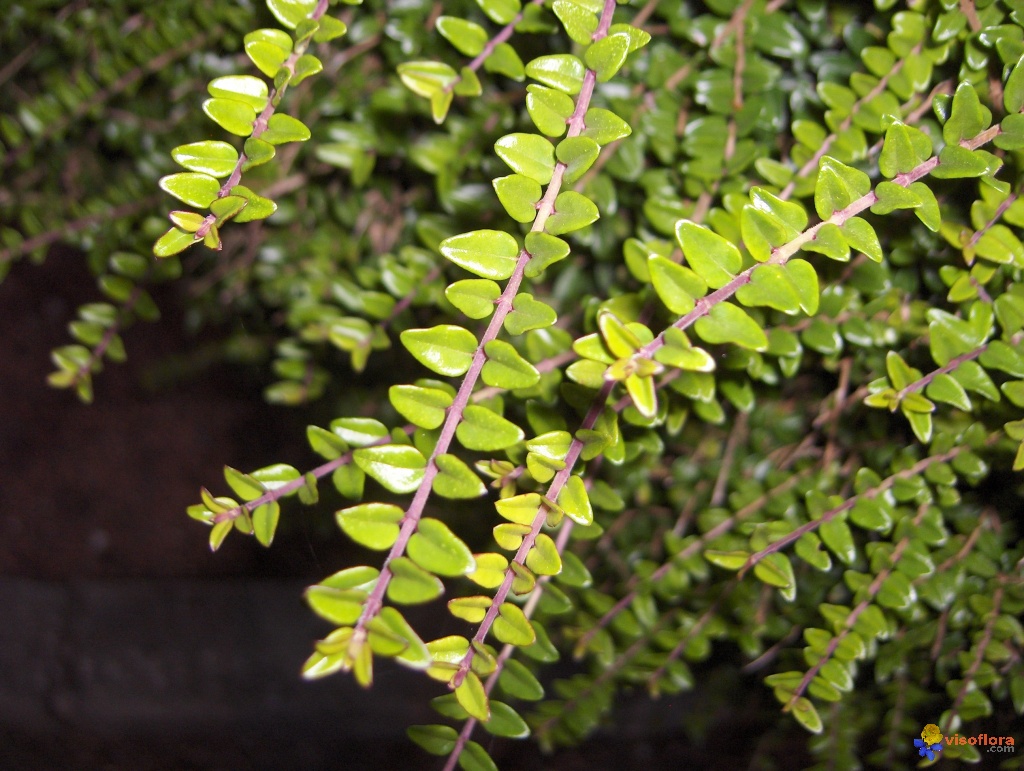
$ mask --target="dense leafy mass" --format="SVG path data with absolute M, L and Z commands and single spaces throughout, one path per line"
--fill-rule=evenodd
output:
M 235 8 L 169 2 L 119 19 L 77 11 L 4 23 L 2 43 L 32 22 L 45 46 L 76 63 L 57 75 L 27 52 L 0 70 L 0 90 L 22 80 L 0 125 L 5 167 L 20 171 L 0 189 L 0 268 L 63 237 L 85 246 L 107 300 L 84 306 L 70 330 L 75 342 L 54 352 L 53 386 L 74 388 L 87 400 L 103 359 L 123 359 L 122 328 L 157 311 L 144 286 L 188 274 L 197 295 L 196 318 L 241 321 L 224 353 L 273 363 L 267 399 L 285 405 L 329 398 L 337 417 L 306 432 L 323 464 L 305 472 L 280 462 L 250 473 L 225 468 L 226 496 L 205 490 L 188 514 L 208 525 L 214 550 L 235 530 L 271 545 L 286 495 L 315 506 L 326 484 L 349 501 L 334 514 L 343 536 L 380 555 L 327 577 L 305 594 L 311 609 L 333 625 L 302 668 L 310 679 L 346 670 L 365 686 L 387 658 L 439 681 L 438 723 L 408 729 L 416 744 L 466 770 L 495 768 L 476 731 L 554 746 L 579 742 L 610 717 L 620 689 L 648 688 L 653 697 L 695 687 L 713 651 L 762 676 L 781 712 L 812 734 L 808 750 L 835 768 L 910 764 L 921 725 L 966 735 L 996 711 L 1024 713 L 1024 580 L 1018 471 L 1024 468 L 1024 203 L 1019 196 L 1024 144 L 1024 6 L 1014 0 L 878 0 L 873 6 L 811 0 L 402 2 L 333 7 L 327 0 L 268 0 L 264 26 Z M 450 634 L 425 640 L 401 608 L 429 602 Z M 94 169 L 118 169 L 117 184 L 58 193 L 59 185 Z M 74 167 L 65 153 L 68 138 L 100 136 L 98 146 Z M 144 187 L 157 179 L 176 207 L 162 223 Z M 576 674 L 550 684 L 542 665 L 571 656 Z M 374 373 L 375 389 L 346 391 L 350 371 Z M 978 762 L 976 745 L 951 744 L 942 755 Z

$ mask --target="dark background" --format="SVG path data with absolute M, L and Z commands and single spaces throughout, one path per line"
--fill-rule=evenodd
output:
M 232 368 L 200 353 L 217 343 L 217 329 L 195 337 L 185 334 L 178 285 L 155 294 L 164 318 L 157 324 L 137 324 L 124 335 L 129 359 L 97 375 L 94 405 L 82 405 L 68 392 L 46 387 L 50 349 L 70 342 L 66 327 L 79 304 L 99 298 L 81 256 L 56 248 L 43 265 L 17 264 L 0 288 L 0 769 L 408 769 L 441 767 L 404 737 L 407 725 L 439 720 L 426 704 L 444 686 L 386 663 L 379 665 L 374 689 L 363 691 L 345 674 L 306 684 L 298 672 L 314 641 L 330 629 L 302 604 L 301 589 L 352 563 L 344 539 L 330 524 L 330 510 L 316 515 L 292 501 L 285 504 L 278 538 L 268 551 L 251 539 L 232 535 L 216 555 L 207 547 L 207 530 L 184 514 L 203 484 L 223 493 L 223 464 L 246 470 L 281 461 L 306 470 L 317 463 L 302 438 L 311 414 L 264 404 L 259 369 Z M 496 741 L 480 730 L 476 735 L 504 769 L 681 769 L 796 768 L 808 765 L 801 731 L 778 732 L 776 705 L 757 679 L 713 669 L 702 674 L 699 706 L 692 695 L 651 702 L 641 694 L 619 700 L 614 724 L 581 748 L 543 756 L 532 742 Z M 417 611 L 429 625 L 431 613 L 444 613 L 440 604 Z

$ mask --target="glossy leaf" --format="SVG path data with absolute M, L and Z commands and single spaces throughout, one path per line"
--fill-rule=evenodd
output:
M 534 134 L 516 133 L 501 137 L 495 144 L 495 153 L 516 173 L 522 175 L 544 186 L 550 181 L 555 164 L 554 147 L 549 140 Z
M 574 191 L 566 191 L 559 194 L 555 200 L 554 211 L 545 224 L 545 231 L 552 235 L 560 235 L 580 229 L 595 222 L 600 215 L 596 205 L 587 197 Z
M 387 590 L 387 597 L 393 602 L 401 604 L 418 604 L 430 601 L 440 596 L 443 592 L 443 585 L 439 579 L 419 567 L 409 559 L 405 557 L 399 557 L 391 561 L 389 566 L 392 574 Z
M 483 279 L 466 279 L 449 285 L 445 291 L 446 298 L 457 308 L 469 317 L 475 319 L 487 318 L 494 312 L 495 302 L 501 294 L 501 289 L 494 281 Z
M 452 397 L 446 392 L 439 389 L 408 385 L 396 385 L 389 388 L 389 397 L 392 404 L 401 415 L 414 424 L 423 428 L 431 429 L 439 427 L 444 421 L 447 409 L 452 403 Z
M 286 27 L 293 29 L 311 14 L 317 5 L 316 0 L 267 0 L 267 5 L 275 17 Z
M 753 350 L 765 350 L 768 346 L 767 337 L 759 325 L 745 311 L 730 303 L 724 302 L 715 306 L 708 315 L 697 320 L 695 327 L 697 334 L 705 341 L 712 344 L 731 343 Z
M 584 62 L 587 67 L 595 71 L 598 82 L 606 82 L 614 77 L 626 60 L 630 47 L 630 39 L 629 35 L 619 32 L 607 36 L 589 46 L 584 57 Z
M 522 429 L 484 406 L 468 405 L 464 411 L 464 416 L 456 431 L 456 435 L 460 443 L 467 449 L 479 451 L 491 451 L 504 449 L 522 440 L 524 436 Z
M 360 469 L 390 491 L 396 493 L 409 493 L 417 489 L 423 478 L 426 461 L 422 454 L 414 448 L 406 445 L 381 445 L 357 449 L 353 453 L 353 459 Z
M 276 113 L 270 117 L 266 130 L 258 137 L 263 141 L 273 145 L 277 145 L 292 142 L 303 142 L 308 140 L 311 135 L 310 130 L 300 121 L 290 116 L 280 113 Z
M 480 374 L 486 384 L 506 389 L 528 388 L 540 381 L 540 374 L 535 367 L 519 355 L 513 346 L 501 340 L 493 340 L 485 345 L 484 349 L 487 359 Z M 526 325 L 524 319 L 514 321 L 511 329 L 522 330 Z M 506 328 L 510 327 L 506 318 Z
M 427 517 L 420 520 L 416 531 L 409 540 L 407 551 L 408 555 L 418 566 L 431 573 L 451 577 L 464 575 L 473 571 L 476 566 L 472 554 L 463 542 L 443 522 Z M 453 456 L 440 456 L 438 460 L 442 458 Z
M 477 345 L 476 337 L 466 329 L 452 325 L 440 325 L 429 329 L 411 329 L 401 333 L 401 341 L 408 351 L 422 364 L 438 374 L 449 376 L 458 376 L 463 374 L 470 368 Z
M 199 208 L 208 208 L 219 192 L 220 186 L 216 179 L 207 174 L 191 172 L 184 172 L 166 176 L 160 179 L 159 184 L 162 189 L 187 204 Z
M 513 237 L 504 232 L 492 230 L 478 230 L 445 239 L 440 246 L 440 251 L 448 260 L 473 273 L 484 278 L 496 280 L 506 280 L 514 273 L 519 253 L 519 245 Z
M 443 497 L 455 499 L 466 499 L 479 497 L 486 494 L 486 489 L 482 482 L 477 476 L 464 462 L 454 455 L 446 454 L 438 456 L 435 460 L 439 473 L 434 477 L 432 488 L 435 493 Z
M 534 180 L 521 174 L 513 174 L 507 176 L 494 179 L 492 183 L 499 200 L 509 216 L 518 222 L 528 223 L 533 221 L 537 211 L 536 207 L 542 196 L 542 189 L 540 184 Z
M 526 66 L 526 74 L 531 78 L 545 85 L 569 95 L 578 94 L 581 88 L 586 68 L 581 60 L 571 54 L 552 54 L 538 57 L 529 62 Z
M 675 227 L 676 238 L 690 267 L 710 287 L 719 288 L 729 282 L 738 273 L 742 266 L 742 258 L 737 248 L 728 240 L 706 228 L 687 220 L 681 220 Z
M 365 503 L 340 510 L 336 514 L 336 519 L 340 528 L 354 541 L 365 547 L 376 550 L 389 549 L 397 539 L 399 532 L 399 525 L 405 513 L 400 507 L 391 504 L 377 503 Z
M 248 137 L 253 131 L 253 125 L 257 114 L 255 109 L 248 103 L 226 98 L 212 98 L 203 102 L 203 109 L 207 116 L 222 128 L 231 133 L 239 136 Z
M 175 161 L 190 171 L 202 173 L 214 177 L 226 177 L 233 171 L 238 159 L 238 153 L 229 143 L 219 141 L 207 140 L 178 146 L 172 150 L 171 154 Z

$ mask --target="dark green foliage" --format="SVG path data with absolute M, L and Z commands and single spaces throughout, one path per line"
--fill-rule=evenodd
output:
M 447 3 L 407 2 L 337 10 L 324 0 L 270 0 L 263 19 L 169 3 L 131 18 L 151 35 L 138 45 L 113 38 L 114 20 L 69 12 L 63 26 L 33 22 L 74 65 L 59 77 L 30 55 L 0 127 L 6 166 L 43 180 L 31 197 L 17 177 L 1 190 L 3 262 L 77 235 L 110 302 L 83 306 L 50 383 L 88 395 L 101 359 L 126 355 L 118 332 L 130 318 L 156 316 L 144 285 L 188 273 L 198 296 L 196 318 L 245 320 L 232 349 L 274 358 L 268 400 L 295 405 L 330 394 L 339 417 L 307 434 L 324 464 L 305 473 L 285 464 L 224 475 L 237 500 L 205 491 L 188 513 L 209 525 L 215 550 L 233 528 L 270 545 L 286 494 L 312 506 L 326 477 L 351 504 L 335 514 L 341 532 L 384 558 L 331 575 L 306 593 L 311 609 L 334 625 L 302 668 L 310 679 L 345 670 L 369 686 L 377 660 L 393 659 L 449 686 L 433 705 L 450 724 L 410 727 L 414 742 L 464 769 L 495 767 L 473 729 L 551 746 L 579 742 L 609 717 L 618 690 L 644 687 L 654 696 L 699 686 L 702 663 L 717 649 L 763 677 L 782 710 L 814 735 L 809 751 L 838 767 L 909 765 L 923 724 L 961 735 L 995 710 L 1024 711 L 1022 498 L 1012 474 L 1024 468 L 1024 302 L 1020 149 L 1024 148 L 1024 29 L 1018 2 L 737 3 L 483 0 Z M 65 146 L 94 126 L 106 139 L 81 162 L 129 180 L 75 197 L 56 183 L 70 168 Z M 459 633 L 425 642 L 395 606 L 436 602 L 442 595 Z M 345 394 L 346 376 L 384 355 L 402 368 L 370 393 Z M 129 53 L 149 79 L 118 118 L 123 84 L 98 94 L 88 79 L 115 82 Z M 158 185 L 187 206 L 158 227 L 148 191 Z M 577 673 L 546 688 L 541 665 L 570 653 Z M 447 498 L 493 530 L 456 530 Z M 970 760 L 974 747 L 949 745 L 943 755 Z

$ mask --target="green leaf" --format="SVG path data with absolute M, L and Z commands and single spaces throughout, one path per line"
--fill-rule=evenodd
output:
M 970 400 L 963 386 L 948 374 L 939 373 L 927 387 L 925 393 L 928 398 L 954 406 L 966 412 L 970 412 L 972 407 Z
M 526 75 L 541 83 L 569 95 L 578 94 L 581 88 L 586 69 L 583 62 L 578 58 L 569 54 L 555 54 L 537 57 L 526 65 Z
M 493 552 L 474 555 L 476 566 L 475 570 L 466 575 L 470 580 L 482 587 L 493 589 L 501 585 L 508 567 L 508 560 L 502 555 Z
M 768 585 L 784 589 L 795 587 L 795 579 L 791 563 L 787 555 L 780 552 L 775 552 L 767 555 L 754 566 L 754 573 L 757 578 Z
M 478 5 L 491 20 L 499 24 L 510 24 L 520 12 L 522 7 L 520 0 L 476 0 Z
M 670 327 L 665 330 L 664 337 L 665 345 L 655 353 L 655 360 L 663 364 L 683 370 L 698 372 L 712 372 L 715 368 L 715 361 L 707 351 L 698 347 L 692 346 L 685 333 L 675 327 Z
M 876 195 L 878 200 L 871 206 L 871 211 L 876 214 L 883 215 L 899 209 L 915 208 L 921 205 L 921 200 L 909 189 L 892 182 L 883 181 L 876 186 Z
M 441 756 L 447 755 L 454 749 L 458 734 L 452 727 L 443 725 L 413 725 L 406 730 L 410 739 L 430 754 Z
M 559 494 L 557 500 L 558 505 L 569 518 L 578 525 L 588 526 L 593 523 L 593 511 L 585 485 L 581 477 L 572 475 L 567 480 Z
M 244 501 L 251 501 L 261 496 L 266 490 L 256 479 L 229 466 L 225 466 L 224 471 L 225 478 L 228 484 L 235 493 Z
M 207 208 L 215 199 L 220 189 L 220 185 L 215 178 L 207 174 L 191 172 L 184 172 L 165 176 L 159 180 L 159 187 L 187 204 L 199 208 Z
M 698 276 L 712 288 L 720 288 L 729 282 L 742 268 L 742 258 L 737 248 L 728 240 L 706 228 L 688 220 L 680 220 L 675 227 L 676 238 L 688 263 Z
M 317 43 L 323 43 L 328 42 L 344 35 L 347 31 L 347 27 L 344 23 L 337 19 L 328 15 L 324 15 L 319 20 L 319 29 L 314 35 L 313 40 Z
M 447 409 L 452 403 L 453 399 L 448 393 L 442 390 L 411 385 L 394 385 L 389 390 L 389 398 L 396 411 L 412 423 L 423 428 L 432 429 L 439 427 L 444 421 Z
M 445 296 L 453 305 L 467 316 L 474 319 L 488 318 L 495 310 L 495 302 L 501 294 L 501 289 L 494 281 L 483 279 L 465 279 L 451 284 L 445 290 Z
M 509 602 L 505 602 L 500 606 L 499 613 L 492 626 L 491 630 L 495 637 L 503 643 L 518 646 L 531 645 L 536 639 L 536 633 L 520 607 Z
M 584 54 L 584 61 L 587 67 L 595 71 L 598 82 L 606 82 L 614 76 L 625 62 L 630 49 L 630 38 L 628 34 L 619 32 L 607 36 L 589 46 Z
M 1017 62 L 1010 74 L 1004 86 L 1003 95 L 1004 105 L 1007 113 L 1012 114 L 1020 113 L 1024 105 L 1024 66 L 1021 65 L 1024 60 L 1024 55 Z
M 879 263 L 883 260 L 883 252 L 877 235 L 873 227 L 865 220 L 859 217 L 853 217 L 846 221 L 840 228 L 850 247 L 864 254 L 874 262 Z
M 743 207 L 741 214 L 741 230 L 744 245 L 755 259 L 762 262 L 770 258 L 773 249 L 784 245 L 795 239 L 807 225 L 807 215 L 803 208 L 797 204 L 781 200 L 763 188 L 753 187 L 750 193 L 751 202 Z
M 253 511 L 251 517 L 254 535 L 259 543 L 266 547 L 270 546 L 273 540 L 280 514 L 280 506 L 277 501 L 270 501 L 257 506 Z
M 463 418 L 455 432 L 460 443 L 467 449 L 478 451 L 492 451 L 506 449 L 524 438 L 523 430 L 518 426 L 485 407 L 474 405 L 470 405 L 465 408 Z
M 473 571 L 476 567 L 475 561 L 468 547 L 441 521 L 431 518 L 422 518 L 419 523 L 416 531 L 409 540 L 407 551 L 408 555 L 418 566 L 431 573 L 443 576 L 454 577 L 465 575 Z M 455 457 L 442 455 L 438 459 Z
M 506 660 L 504 668 L 499 676 L 498 684 L 505 693 L 512 697 L 526 701 L 538 701 L 544 697 L 544 689 L 536 678 L 525 665 L 511 658 Z
M 418 95 L 429 99 L 453 87 L 459 76 L 457 72 L 447 64 L 431 61 L 412 61 L 402 63 L 397 66 L 397 71 L 401 80 L 405 86 Z
M 489 702 L 482 683 L 475 672 L 469 671 L 461 683 L 455 690 L 455 695 L 459 703 L 469 715 L 481 721 L 487 721 L 490 717 Z
M 882 583 L 877 595 L 878 604 L 883 607 L 898 610 L 909 610 L 917 597 L 916 591 L 910 581 L 904 573 L 897 571 L 892 571 Z
M 345 625 L 354 624 L 359 619 L 366 596 L 366 592 L 340 589 L 327 586 L 316 585 L 308 588 L 305 593 L 305 599 L 315 613 L 326 620 L 337 625 Z
M 708 549 L 703 552 L 704 558 L 712 564 L 727 570 L 734 571 L 740 570 L 747 562 L 750 556 L 750 552 L 743 550 L 734 550 L 730 551 L 714 550 Z
M 443 497 L 455 499 L 467 499 L 479 497 L 486 494 L 486 488 L 477 475 L 459 458 L 449 453 L 436 457 L 435 462 L 439 471 L 432 484 L 432 488 L 435 493 Z
M 553 540 L 544 533 L 538 533 L 533 546 L 527 555 L 526 566 L 538 575 L 558 575 L 561 571 L 562 565 L 558 550 Z
M 333 421 L 330 425 L 331 430 L 346 443 L 358 447 L 362 447 L 372 445 L 389 436 L 388 429 L 380 422 L 371 418 L 340 418 Z
M 387 597 L 393 602 L 400 604 L 417 604 L 430 601 L 440 596 L 443 592 L 443 585 L 438 578 L 423 570 L 406 557 L 399 557 L 391 561 L 389 567 L 393 576 L 387 587 Z
M 514 133 L 501 137 L 494 145 L 496 153 L 513 171 L 530 179 L 541 185 L 549 184 L 555 166 L 554 145 L 545 138 L 534 134 Z
M 462 771 L 498 771 L 498 768 L 484 748 L 477 742 L 471 740 L 466 742 L 464 749 L 459 758 L 459 765 Z M 498 0 L 477 0 L 481 2 L 494 3 Z
M 510 217 L 521 223 L 529 223 L 535 219 L 537 211 L 536 205 L 542 197 L 542 189 L 540 184 L 534 180 L 519 173 L 493 179 L 492 184 L 500 202 Z
M 299 57 L 294 66 L 294 73 L 290 82 L 291 87 L 297 85 L 307 78 L 313 75 L 318 74 L 323 71 L 323 65 L 320 59 L 313 55 L 307 53 Z
M 799 697 L 794 703 L 791 710 L 792 714 L 802 726 L 812 733 L 818 734 L 822 732 L 823 726 L 821 719 L 814 705 L 805 697 Z
M 556 197 L 553 214 L 547 219 L 545 226 L 546 232 L 552 235 L 559 235 L 577 230 L 587 226 L 596 221 L 600 215 L 596 205 L 587 197 L 574 191 L 563 191 Z
M 269 199 L 259 195 L 242 185 L 237 185 L 231 189 L 232 196 L 239 196 L 245 199 L 246 205 L 235 218 L 236 223 L 242 223 L 267 218 L 277 210 L 277 205 Z
M 176 162 L 190 171 L 197 172 L 219 178 L 228 176 L 233 171 L 238 159 L 238 153 L 229 143 L 218 141 L 207 140 L 178 146 L 171 151 L 172 156 Z
M 592 37 L 598 26 L 598 17 L 592 12 L 577 3 L 566 0 L 555 0 L 552 9 L 562 24 L 570 38 L 579 45 L 588 46 L 592 43 Z
M 567 122 L 574 110 L 575 105 L 571 97 L 557 90 L 534 84 L 530 84 L 527 88 L 526 105 L 531 118 L 538 129 L 547 136 L 558 137 L 564 134 L 567 129 Z
M 404 516 L 404 510 L 392 504 L 376 503 L 365 503 L 337 511 L 335 516 L 339 527 L 354 541 L 367 548 L 375 550 L 385 550 L 390 548 L 398 538 L 400 528 L 399 524 Z
M 531 255 L 524 272 L 527 278 L 536 278 L 549 266 L 564 259 L 570 252 L 569 245 L 563 240 L 549 234 L 535 231 L 527 234 L 524 239 L 526 251 Z
M 206 221 L 206 217 L 195 212 L 171 212 L 168 216 L 173 223 L 186 232 L 195 233 Z M 100 341 L 96 340 L 91 343 L 92 345 Z
M 495 47 L 491 55 L 484 61 L 484 69 L 488 72 L 493 72 L 502 74 L 518 82 L 522 81 L 525 76 L 525 67 L 516 50 L 506 43 L 501 43 Z
M 241 196 L 229 195 L 228 196 L 217 198 L 210 205 L 211 212 L 217 219 L 217 223 L 220 224 L 238 215 L 249 203 L 247 199 Z
M 313 12 L 317 4 L 317 0 L 267 0 L 267 6 L 280 23 L 289 29 L 293 29 Z
M 940 153 L 939 158 L 939 164 L 932 172 L 933 177 L 942 179 L 959 178 L 968 178 L 982 176 L 988 171 L 988 162 L 982 154 L 958 145 L 946 145 Z
M 207 116 L 222 128 L 231 133 L 239 136 L 248 137 L 253 131 L 253 124 L 256 118 L 256 111 L 250 104 L 226 98 L 212 98 L 204 101 L 202 107 Z
M 886 130 L 884 143 L 879 158 L 879 168 L 884 176 L 891 179 L 898 175 L 910 172 L 931 155 L 931 143 L 926 139 L 926 144 L 922 146 L 917 137 L 921 133 L 899 121 L 893 121 Z
M 586 113 L 584 120 L 585 128 L 581 135 L 592 139 L 599 145 L 603 146 L 631 135 L 631 128 L 624 120 L 610 111 L 602 108 L 589 108 Z
M 247 104 L 257 112 L 262 111 L 268 102 L 268 86 L 264 80 L 249 75 L 230 75 L 216 78 L 208 84 L 208 91 L 212 97 L 233 100 Z
M 723 302 L 713 307 L 709 314 L 697 320 L 695 330 L 702 339 L 711 344 L 733 343 L 752 350 L 765 350 L 768 346 L 767 337 L 759 325 L 745 312 L 737 306 L 727 302 Z
M 987 109 L 983 108 L 973 85 L 965 81 L 958 86 L 954 94 L 949 117 L 943 125 L 943 138 L 947 145 L 955 145 L 962 140 L 972 138 L 979 134 L 990 122 L 991 114 L 986 115 Z
M 506 317 L 504 321 L 504 327 L 511 335 L 518 336 L 529 330 L 545 328 L 555 323 L 558 314 L 552 308 L 542 301 L 534 300 L 533 295 L 528 293 L 519 293 L 513 300 L 513 309 Z
M 443 256 L 466 270 L 484 278 L 499 280 L 505 280 L 511 277 L 515 270 L 519 253 L 519 246 L 514 237 L 504 232 L 492 230 L 478 230 L 450 237 L 442 241 L 439 248 Z
M 800 297 L 795 285 L 782 265 L 762 264 L 752 271 L 750 283 L 742 286 L 736 291 L 736 299 L 747 307 L 766 306 L 791 314 L 798 312 L 800 308 Z
M 381 445 L 357 449 L 353 453 L 353 458 L 358 467 L 388 490 L 395 493 L 410 493 L 416 490 L 422 481 L 426 464 L 424 456 L 415 448 L 407 445 Z
M 541 496 L 536 493 L 525 493 L 502 499 L 495 502 L 496 509 L 501 516 L 511 522 L 529 527 L 535 520 L 542 501 Z
M 277 145 L 292 142 L 303 142 L 308 140 L 311 135 L 310 130 L 300 121 L 288 115 L 277 113 L 269 118 L 267 128 L 258 138 L 272 145 Z
M 462 54 L 469 57 L 474 57 L 481 53 L 489 38 L 485 29 L 478 24 L 456 17 L 443 15 L 438 17 L 435 26 L 438 32 Z
M 480 375 L 487 385 L 508 389 L 528 388 L 540 382 L 540 373 L 535 367 L 523 358 L 519 354 L 511 344 L 498 340 L 491 340 L 484 348 L 487 359 Z M 514 322 L 513 329 L 520 329 L 525 320 Z M 506 319 L 506 328 L 508 328 L 509 315 Z
M 197 242 L 193 234 L 176 227 L 173 227 L 165 233 L 154 243 L 153 252 L 157 257 L 164 258 L 169 257 L 186 249 Z
M 519 714 L 508 705 L 495 700 L 490 700 L 491 718 L 482 725 L 487 732 L 495 736 L 520 739 L 528 737 L 530 733 L 529 727 Z
M 476 337 L 466 329 L 452 325 L 439 325 L 428 329 L 410 329 L 402 332 L 400 338 L 403 344 L 417 360 L 432 371 L 445 376 L 460 376 L 466 373 L 471 365 L 477 345 Z
M 614 357 L 620 358 L 631 357 L 642 345 L 640 338 L 628 328 L 611 312 L 604 312 L 599 314 L 597 319 L 601 337 L 608 349 Z
M 566 169 L 563 174 L 563 183 L 567 185 L 573 184 L 587 172 L 596 160 L 600 152 L 600 147 L 596 142 L 588 137 L 578 136 L 564 139 L 556 147 L 555 154 L 558 161 L 566 165 Z
M 262 29 L 245 34 L 244 45 L 246 53 L 261 72 L 270 77 L 274 77 L 290 54 L 293 46 L 292 38 L 286 33 L 277 29 Z
M 651 281 L 658 296 L 668 309 L 678 315 L 688 314 L 695 306 L 695 299 L 704 296 L 707 290 L 707 283 L 692 270 L 660 255 L 650 257 L 647 264 L 649 269 Z
M 870 178 L 863 172 L 841 163 L 832 157 L 824 156 L 819 163 L 819 171 L 814 195 L 816 212 L 822 220 L 828 219 L 833 213 L 844 209 L 856 200 L 870 192 L 871 188 Z
M 999 123 L 999 133 L 991 142 L 1000 149 L 1019 149 L 1024 146 L 1024 116 L 1019 113 L 1014 113 L 1013 115 L 1009 115 Z

